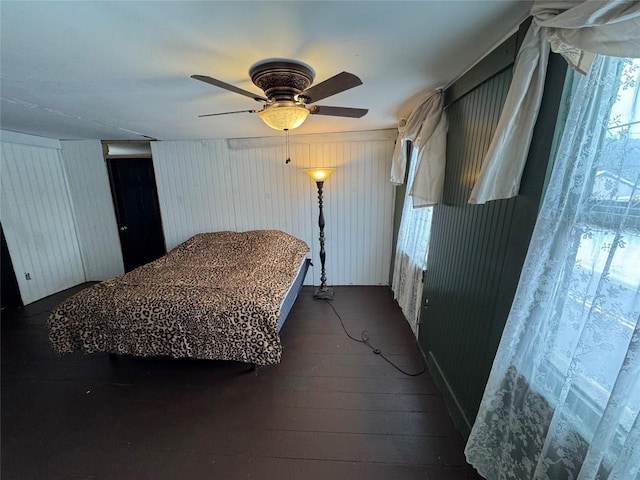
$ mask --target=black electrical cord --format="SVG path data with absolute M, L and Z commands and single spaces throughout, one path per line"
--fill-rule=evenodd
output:
M 371 349 L 374 354 L 379 356 L 401 373 L 408 376 L 418 376 L 422 374 L 426 371 L 426 365 L 423 365 L 423 369 L 416 373 L 410 373 L 403 370 L 386 357 L 381 350 L 370 344 L 369 332 L 366 330 L 362 330 L 360 339 L 354 337 L 347 331 L 342 318 L 330 301 L 327 300 L 327 303 L 331 308 L 340 322 L 341 326 L 348 338 L 356 342 L 364 344 Z

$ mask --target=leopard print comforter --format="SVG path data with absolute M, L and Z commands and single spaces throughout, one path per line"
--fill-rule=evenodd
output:
M 143 356 L 164 356 L 230 360 L 266 365 L 280 363 L 282 348 L 276 328 L 281 303 L 309 249 L 305 242 L 283 232 L 272 230 L 261 230 L 240 233 L 231 231 L 197 234 L 159 259 L 123 275 L 82 290 L 56 307 L 48 317 L 49 337 L 53 348 L 59 353 L 82 352 L 105 352 Z

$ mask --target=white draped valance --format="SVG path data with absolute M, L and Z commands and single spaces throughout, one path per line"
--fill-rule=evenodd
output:
M 534 2 L 531 12 L 533 19 L 515 62 L 513 78 L 497 128 L 484 160 L 479 177 L 472 191 L 469 203 L 482 204 L 491 200 L 510 198 L 517 195 L 541 101 L 546 73 L 549 48 L 562 55 L 573 68 L 584 73 L 596 54 L 620 57 L 640 57 L 640 2 L 622 1 L 584 1 L 540 0 Z
M 416 174 L 409 188 L 409 194 L 412 198 L 414 208 L 431 206 L 437 204 L 441 199 L 444 180 L 446 153 L 447 119 L 443 107 L 443 90 L 435 90 L 430 92 L 412 112 L 405 125 L 400 127 L 393 155 L 391 174 L 391 184 L 400 185 L 404 183 L 407 161 L 406 143 L 410 140 L 417 151 Z

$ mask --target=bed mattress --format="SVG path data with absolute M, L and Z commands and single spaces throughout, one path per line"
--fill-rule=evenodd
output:
M 60 353 L 79 351 L 137 355 L 141 356 L 158 355 L 210 359 L 233 360 L 264 365 L 280 362 L 282 348 L 278 333 L 282 308 L 290 308 L 285 299 L 305 262 L 309 248 L 303 240 L 273 229 L 246 232 L 221 232 L 197 234 L 159 259 L 123 275 L 90 287 L 69 298 L 53 310 L 48 320 L 51 345 Z

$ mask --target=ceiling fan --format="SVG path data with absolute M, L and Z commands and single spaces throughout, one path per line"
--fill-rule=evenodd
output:
M 309 114 L 356 118 L 364 116 L 369 109 L 315 105 L 315 102 L 363 84 L 361 80 L 354 74 L 347 72 L 342 72 L 322 82 L 312 86 L 315 73 L 311 67 L 299 61 L 280 59 L 269 59 L 254 64 L 249 71 L 252 82 L 264 92 L 264 97 L 211 77 L 202 75 L 192 75 L 191 78 L 234 92 L 264 103 L 263 108 L 199 115 L 204 117 L 240 113 L 257 113 L 264 122 L 272 128 L 286 131 L 299 127 L 306 119 Z

